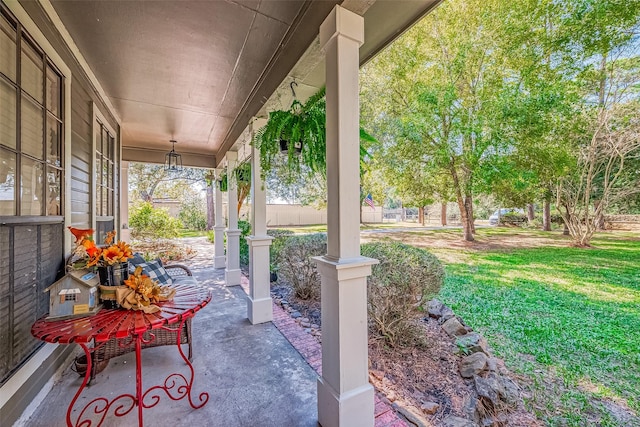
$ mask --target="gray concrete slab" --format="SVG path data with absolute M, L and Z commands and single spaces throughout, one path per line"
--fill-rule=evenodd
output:
M 197 268 L 193 272 L 203 286 L 211 286 L 213 290 L 212 302 L 195 315 L 193 322 L 194 350 L 193 366 L 196 373 L 193 392 L 194 398 L 202 391 L 209 393 L 209 402 L 200 409 L 192 409 L 186 399 L 175 402 L 162 393 L 159 405 L 144 410 L 144 424 L 150 426 L 185 426 L 189 425 L 234 427 L 255 426 L 317 426 L 316 391 L 316 374 L 298 353 L 272 324 L 251 325 L 246 318 L 246 295 L 239 286 L 228 288 L 223 285 L 223 271 L 210 268 Z M 97 376 L 92 385 L 86 388 L 77 406 L 81 407 L 97 396 L 115 397 L 123 393 L 135 393 L 135 356 L 130 353 L 111 360 L 109 366 Z M 68 404 L 82 381 L 76 373 L 68 368 L 25 425 L 30 426 L 64 426 Z M 145 388 L 161 383 L 169 373 L 177 372 L 188 373 L 187 368 L 175 347 L 166 346 L 143 350 L 143 384 Z M 137 426 L 137 408 L 119 419 L 111 413 L 104 422 L 105 426 Z M 79 411 L 75 410 L 74 421 Z

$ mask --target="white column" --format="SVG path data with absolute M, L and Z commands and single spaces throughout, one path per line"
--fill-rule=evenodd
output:
M 364 40 L 364 22 L 362 17 L 337 5 L 320 27 L 320 44 L 326 55 L 327 146 L 328 230 L 328 252 L 325 257 L 315 257 L 321 277 L 322 341 L 322 376 L 318 381 L 318 422 L 324 427 L 374 426 L 374 391 L 368 380 L 367 290 L 366 278 L 371 272 L 371 265 L 378 261 L 360 255 L 358 203 L 360 187 L 359 168 L 359 98 L 358 90 L 359 48 Z
M 226 231 L 227 241 L 226 263 L 225 278 L 226 286 L 231 286 L 240 285 L 241 281 L 241 271 L 239 267 L 239 237 L 241 233 L 238 227 L 237 198 L 237 183 L 234 177 L 234 172 L 237 165 L 238 153 L 233 151 L 228 151 L 226 155 L 227 161 L 228 205 L 228 227 Z
M 259 149 L 252 148 L 251 196 L 252 204 L 251 217 L 252 235 L 247 238 L 249 249 L 250 292 L 248 298 L 248 318 L 252 324 L 262 323 L 272 321 L 273 317 L 272 302 L 270 294 L 270 258 L 269 253 L 272 237 L 267 235 L 266 220 L 266 192 L 261 177 L 260 158 Z M 255 123 L 250 123 L 251 133 L 253 137 Z
M 222 194 L 218 180 L 223 173 L 223 169 L 215 169 L 214 171 L 216 180 L 215 185 L 215 198 L 214 203 L 215 215 L 214 238 L 214 267 L 217 269 L 221 269 L 226 267 L 226 259 L 224 249 L 224 240 L 225 222 L 223 217 L 222 200 Z
M 120 167 L 120 237 L 121 241 L 130 242 L 130 231 L 128 223 L 129 221 L 129 201 L 128 178 L 129 161 L 122 161 Z

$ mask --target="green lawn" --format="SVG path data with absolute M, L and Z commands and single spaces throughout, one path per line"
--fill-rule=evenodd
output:
M 464 261 L 446 262 L 448 277 L 439 297 L 470 325 L 485 335 L 499 357 L 504 358 L 509 368 L 523 376 L 530 395 L 527 402 L 537 415 L 551 425 L 585 426 L 590 425 L 640 425 L 640 240 L 629 233 L 603 234 L 593 241 L 594 249 L 579 249 L 567 247 L 544 247 L 482 251 L 464 250 Z M 621 422 L 612 417 L 604 406 L 614 401 L 618 406 L 630 408 L 638 418 Z M 479 232 L 481 236 L 510 235 L 509 231 L 489 229 Z M 557 245 L 557 234 L 549 240 Z M 528 233 L 519 229 L 516 233 Z M 538 236 L 544 233 L 530 232 Z
M 179 233 L 180 233 L 179 237 L 181 238 L 188 237 L 196 237 L 207 236 L 207 231 L 197 230 L 181 229 Z

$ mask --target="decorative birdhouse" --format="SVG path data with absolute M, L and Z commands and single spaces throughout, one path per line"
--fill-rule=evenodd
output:
M 48 320 L 58 320 L 64 318 L 80 317 L 93 315 L 97 313 L 101 307 L 98 303 L 98 292 L 99 278 L 97 274 L 89 270 L 77 270 L 68 272 L 65 276 L 44 290 L 44 292 L 50 292 L 50 304 Z

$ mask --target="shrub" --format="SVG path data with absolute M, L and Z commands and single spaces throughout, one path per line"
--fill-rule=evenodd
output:
M 251 226 L 250 222 L 239 220 L 238 223 L 238 228 L 241 232 L 239 246 L 239 252 L 240 264 L 245 267 L 249 265 L 249 248 L 248 243 L 245 238 L 251 234 Z
M 269 229 L 266 234 L 274 238 L 271 243 L 270 250 L 270 268 L 272 272 L 278 271 L 280 262 L 280 255 L 286 241 L 289 237 L 294 235 L 293 231 L 286 229 Z
M 436 257 L 425 250 L 397 242 L 375 242 L 361 245 L 361 255 L 380 260 L 379 264 L 372 266 L 372 274 L 368 279 L 368 308 L 370 333 L 382 337 L 390 346 L 422 344 L 416 322 L 422 316 L 421 308 L 428 299 L 439 292 L 444 280 L 444 268 Z
M 320 282 L 320 276 L 316 268 L 315 263 L 311 261 L 310 257 L 325 255 L 327 250 L 327 236 L 323 233 L 315 233 L 317 234 L 297 235 L 286 238 L 279 256 L 280 268 L 280 273 L 283 278 L 290 283 L 296 296 L 301 299 L 317 299 L 319 296 Z
M 527 215 L 513 212 L 511 212 L 500 216 L 500 220 L 499 224 L 501 225 L 516 226 L 520 226 L 528 221 Z
M 542 215 L 538 215 L 531 223 L 527 223 L 523 224 L 523 228 L 542 229 L 543 227 L 543 219 Z M 552 228 L 559 226 L 563 226 L 564 222 L 561 215 L 555 214 L 551 214 L 550 219 Z
M 208 241 L 213 244 L 215 243 L 215 232 L 212 230 L 210 230 L 206 232 L 206 236 Z
M 205 230 L 207 225 L 206 213 L 203 209 L 202 202 L 194 201 L 190 203 L 183 204 L 178 216 L 184 225 L 184 227 L 190 230 Z
M 174 238 L 179 236 L 179 231 L 182 227 L 181 223 L 178 219 L 171 217 L 165 209 L 159 208 L 154 208 L 150 202 L 142 202 L 132 207 L 130 215 L 129 223 L 132 228 L 132 237 L 136 239 L 147 238 L 153 239 L 168 238 Z

